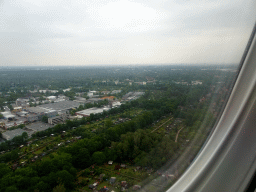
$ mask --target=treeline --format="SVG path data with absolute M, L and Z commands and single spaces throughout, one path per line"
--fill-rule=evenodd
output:
M 30 165 L 25 168 L 17 169 L 13 171 L 5 164 L 0 164 L 0 191 L 11 192 L 21 192 L 19 191 L 33 192 L 37 191 L 44 192 L 48 192 L 53 190 L 53 188 L 60 184 L 64 184 L 66 191 L 72 191 L 75 187 L 74 182 L 76 178 L 76 169 L 72 166 L 71 161 L 71 156 L 68 154 L 60 153 L 53 156 L 46 160 L 38 162 L 34 164 Z

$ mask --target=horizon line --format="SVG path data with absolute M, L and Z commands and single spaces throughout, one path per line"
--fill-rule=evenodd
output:
M 219 65 L 226 66 L 231 66 L 229 65 L 235 66 L 240 64 L 238 63 L 231 63 L 227 64 L 219 63 L 172 63 L 168 64 L 164 63 L 165 64 L 103 64 L 85 65 L 14 65 L 8 66 L 4 65 L 0 65 L 0 68 L 12 68 L 17 67 L 15 68 L 26 67 L 49 67 L 53 68 L 64 67 L 109 67 L 113 66 L 126 67 L 130 67 L 145 66 L 143 67 L 150 66 L 175 66 L 179 65 L 194 66 L 209 66 L 216 65 L 221 66 Z

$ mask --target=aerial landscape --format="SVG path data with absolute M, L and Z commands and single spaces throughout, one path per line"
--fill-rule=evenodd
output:
M 10 1 L 0 0 L 0 192 L 118 192 L 122 191 L 163 192 L 175 186 L 200 154 L 216 127 L 231 92 L 244 60 L 244 55 L 255 21 L 255 11 L 250 3 L 245 3 L 240 0 L 212 1 L 136 0 L 82 0 L 14 0 Z
M 224 105 L 237 71 L 234 66 L 194 66 L 184 65 L 140 66 L 70 67 L 9 67 L 3 68 L 0 72 L 1 89 L 0 96 L 1 117 L 0 121 L 1 139 L 0 147 L 1 191 L 57 191 L 65 189 L 67 191 L 116 191 L 137 190 L 154 191 L 168 187 L 176 180 L 191 162 L 208 135 Z M 187 156 L 184 161 L 178 159 L 181 155 Z

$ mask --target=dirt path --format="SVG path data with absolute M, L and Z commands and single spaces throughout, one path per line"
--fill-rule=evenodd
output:
M 180 132 L 184 127 L 180 128 L 182 129 L 179 129 L 176 135 L 175 143 L 176 141 L 177 143 L 178 136 Z
M 169 119 L 164 123 L 155 129 L 150 133 L 152 133 L 161 127 L 168 122 L 174 118 L 172 117 Z

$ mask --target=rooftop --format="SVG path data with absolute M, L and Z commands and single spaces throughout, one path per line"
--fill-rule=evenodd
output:
M 32 113 L 43 113 L 48 111 L 48 110 L 41 107 L 43 105 L 40 106 L 27 108 L 29 109 L 26 110 Z
M 16 116 L 12 114 L 8 111 L 6 112 L 1 112 L 5 119 L 6 118 L 14 118 Z
M 63 101 L 56 103 L 45 104 L 40 106 L 40 107 L 51 110 L 67 110 L 72 108 L 76 108 L 79 107 L 80 104 L 76 102 L 67 100 Z
M 15 136 L 19 136 L 22 135 L 23 132 L 27 132 L 25 130 L 21 129 L 14 129 L 16 130 L 7 131 L 2 133 L 3 137 L 4 138 L 8 140 L 10 140 L 14 138 Z
M 105 100 L 103 99 L 108 99 L 112 100 L 116 97 L 112 96 L 108 96 L 100 98 L 102 99 Z
M 68 110 L 70 109 L 79 107 L 80 104 L 76 102 L 67 100 L 63 100 L 65 101 L 61 101 L 57 103 L 53 103 L 45 104 L 35 107 L 28 108 L 27 110 L 34 113 L 45 113 L 51 111 L 57 111 Z
M 46 123 L 39 122 L 35 122 L 37 123 L 32 123 L 28 125 L 26 125 L 26 128 L 30 129 L 36 132 L 38 131 L 42 131 L 52 127 L 54 126 Z
M 84 110 L 76 112 L 77 115 L 88 116 L 90 116 L 91 112 L 93 114 L 102 113 L 103 111 L 107 111 L 111 108 L 104 107 L 102 108 L 98 108 L 94 107 L 95 108 L 91 108 Z

